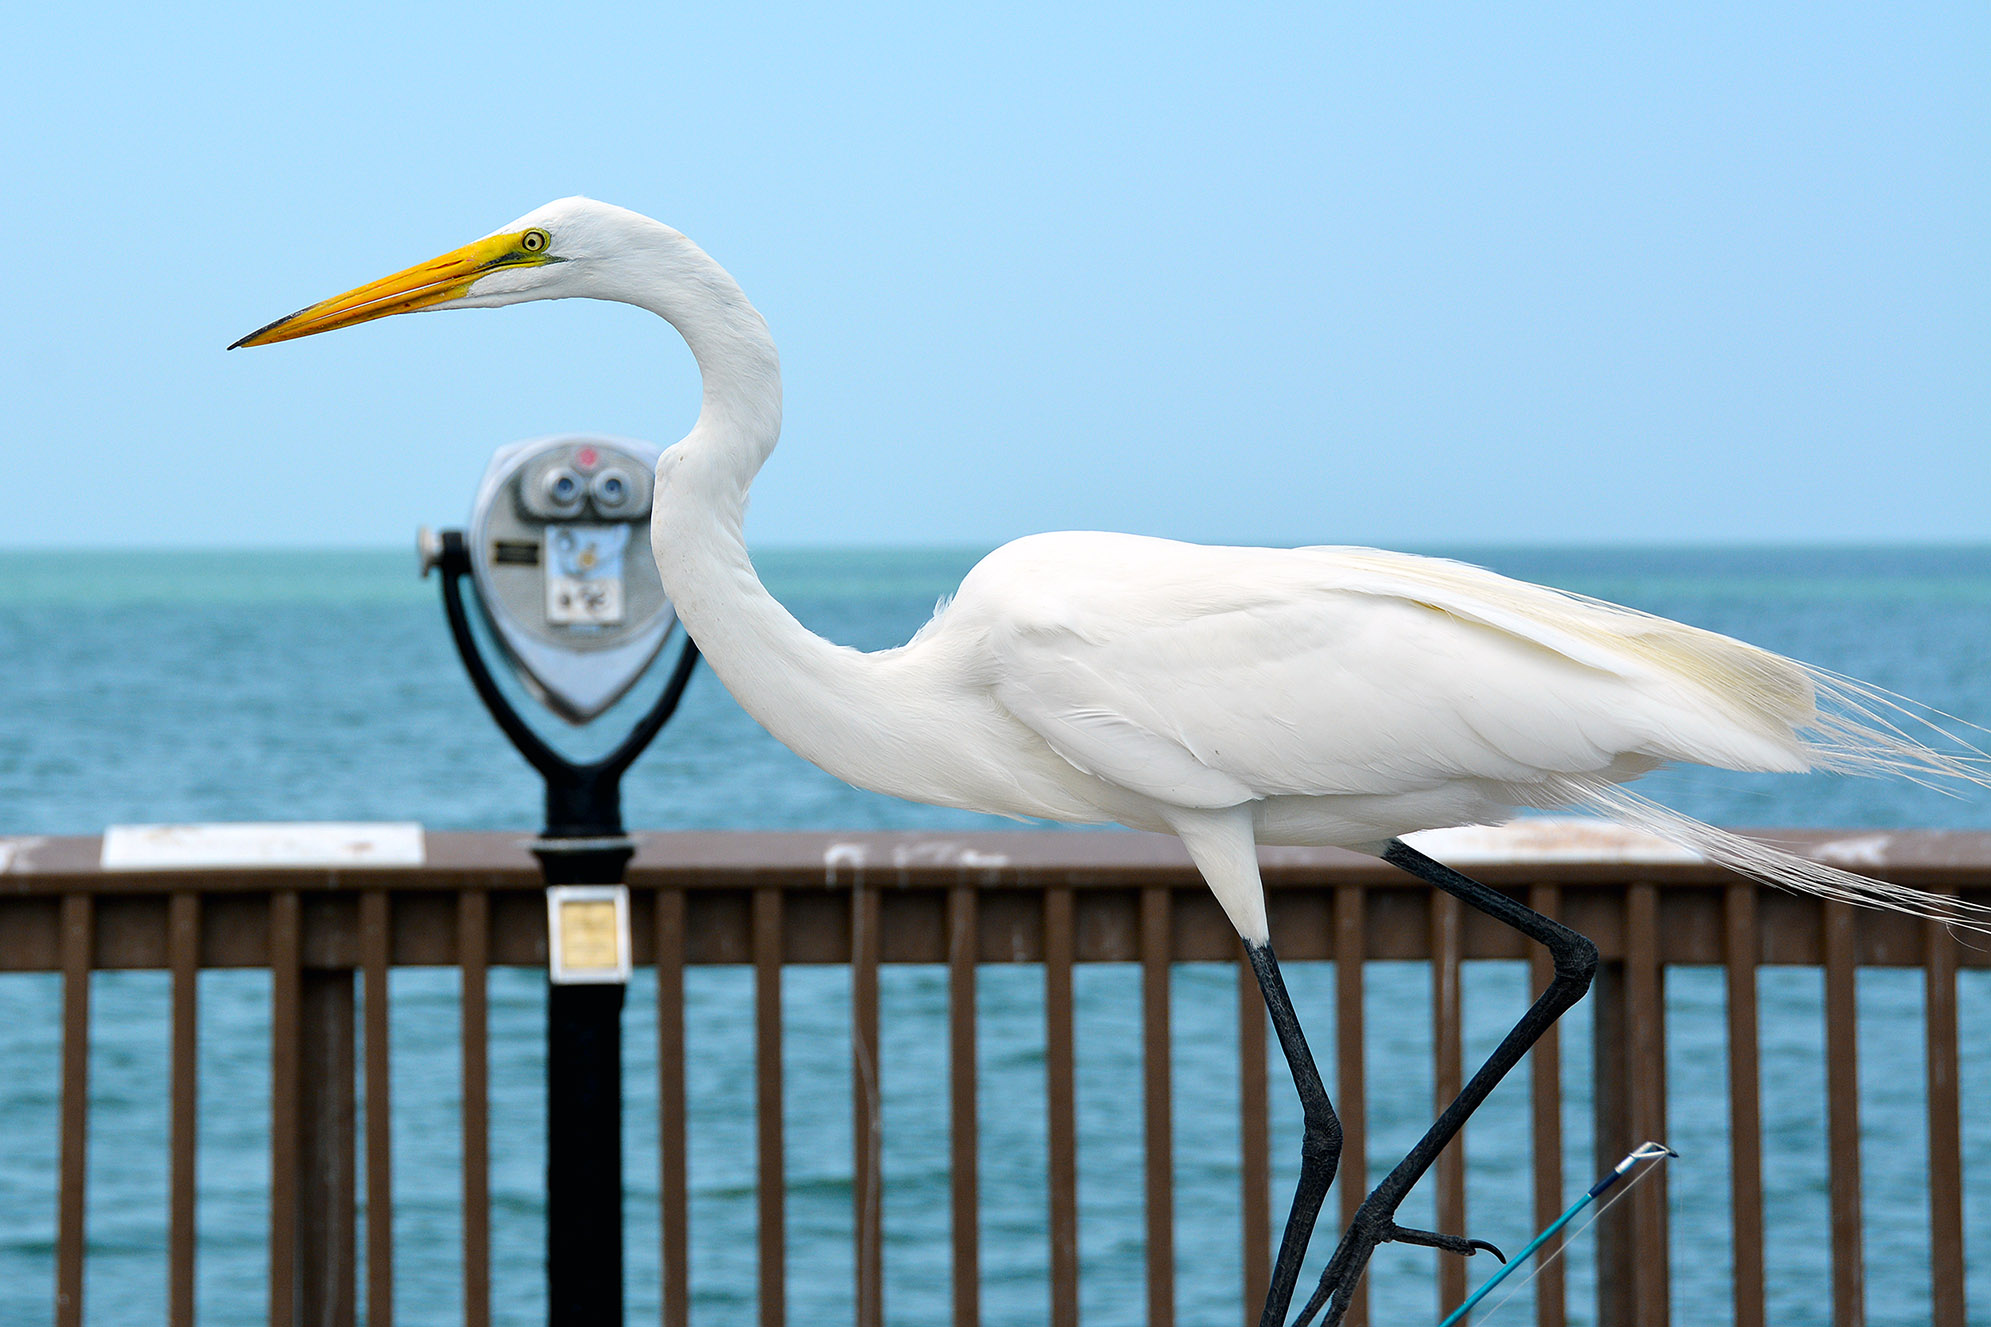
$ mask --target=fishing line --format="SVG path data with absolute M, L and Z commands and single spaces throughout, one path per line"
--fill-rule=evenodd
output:
M 1659 1163 L 1678 1155 L 1666 1145 L 1649 1141 L 1635 1148 L 1516 1255 L 1483 1283 L 1470 1297 L 1440 1323 L 1438 1327 L 1451 1327 L 1465 1320 L 1467 1314 L 1555 1235 L 1603 1194 L 1610 1194 L 1583 1222 L 1498 1299 L 1489 1304 L 1482 1319 L 1489 1317 L 1537 1278 L 1544 1269 L 1554 1263 L 1575 1240 L 1659 1167 Z M 1629 1175 L 1629 1182 L 1619 1184 Z

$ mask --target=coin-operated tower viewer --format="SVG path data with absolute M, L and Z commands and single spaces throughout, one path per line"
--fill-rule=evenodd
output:
M 420 532 L 423 572 L 440 569 L 444 605 L 453 638 L 477 692 L 498 725 L 545 782 L 545 827 L 531 848 L 543 868 L 548 914 L 547 1262 L 549 1323 L 556 1327 L 597 1327 L 622 1323 L 620 1015 L 632 963 L 626 869 L 635 850 L 620 817 L 620 778 L 672 715 L 698 659 L 688 639 L 659 695 L 617 747 L 595 761 L 572 761 L 524 720 L 495 679 L 466 612 L 462 583 L 468 576 L 489 635 L 525 691 L 571 726 L 588 725 L 626 695 L 661 652 L 676 623 L 650 553 L 648 526 L 657 449 L 643 442 L 584 436 L 561 436 L 511 444 L 495 453 L 477 493 L 467 531 Z

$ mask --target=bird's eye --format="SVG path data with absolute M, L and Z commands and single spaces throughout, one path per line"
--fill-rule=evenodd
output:
M 528 253 L 539 253 L 544 251 L 550 243 L 550 236 L 543 230 L 535 228 L 528 230 L 522 234 L 520 241 L 521 247 Z

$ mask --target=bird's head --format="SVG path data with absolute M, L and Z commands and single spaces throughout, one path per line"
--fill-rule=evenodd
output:
M 400 313 L 428 310 L 497 306 L 531 300 L 600 295 L 602 269 L 629 257 L 635 250 L 685 242 L 679 233 L 635 213 L 585 198 L 568 198 L 544 205 L 491 234 L 438 257 L 328 299 L 277 320 L 235 342 L 230 349 L 289 340 Z

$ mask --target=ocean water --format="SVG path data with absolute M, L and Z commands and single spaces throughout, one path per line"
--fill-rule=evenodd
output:
M 435 590 L 401 553 L 50 553 L 0 552 L 0 835 L 100 832 L 107 823 L 261 819 L 417 819 L 433 828 L 530 829 L 538 824 L 538 783 L 479 709 L 448 642 Z M 1991 725 L 1991 548 L 1433 550 L 1714 628 L 1914 697 L 1965 722 Z M 167 986 L 162 973 L 107 973 L 94 986 L 87 1320 L 117 1324 L 164 1320 Z M 640 828 L 961 828 L 1009 824 L 857 792 L 788 755 L 701 673 L 677 718 L 625 783 L 626 818 Z M 199 1302 L 205 1324 L 257 1323 L 266 1308 L 267 978 L 232 972 L 203 975 Z M 409 969 L 392 977 L 398 1321 L 458 1321 L 455 976 Z M 790 1315 L 798 1323 L 849 1319 L 848 981 L 833 970 L 785 974 Z M 990 968 L 981 977 L 985 1321 L 1041 1323 L 1046 1275 L 1040 978 L 1034 969 Z M 750 980 L 744 970 L 697 969 L 688 977 L 695 1319 L 715 1326 L 749 1320 L 753 1302 Z M 943 974 L 911 966 L 883 973 L 888 1317 L 906 1325 L 943 1321 L 947 1307 Z M 1104 964 L 1078 971 L 1083 1314 L 1089 1324 L 1142 1321 L 1137 972 Z M 1239 1301 L 1232 970 L 1185 964 L 1174 975 L 1179 1300 L 1183 1322 L 1235 1322 Z M 1909 1325 L 1928 1317 L 1919 974 L 1872 971 L 1859 978 L 1869 1320 Z M 1815 971 L 1775 969 L 1762 976 L 1771 1320 L 1803 1324 L 1829 1317 L 1821 979 Z M 0 988 L 0 1324 L 51 1320 L 60 993 L 52 976 L 11 975 Z M 1676 1321 L 1725 1322 L 1729 1257 L 1720 974 L 1676 968 L 1668 980 Z M 495 1301 L 501 1322 L 540 1321 L 543 976 L 500 969 L 491 984 Z M 976 550 L 770 551 L 758 559 L 768 585 L 815 631 L 863 649 L 902 643 L 973 562 Z M 1991 795 L 1957 798 L 1881 781 L 1744 776 L 1666 771 L 1641 786 L 1685 812 L 1730 825 L 1986 827 Z M 1417 965 L 1369 965 L 1371 1154 L 1377 1172 L 1408 1147 L 1429 1117 L 1428 978 Z M 639 972 L 625 1015 L 630 1321 L 655 1317 L 657 1297 L 653 985 Z M 1525 1085 L 1499 1092 L 1468 1130 L 1473 1234 L 1513 1248 L 1530 1235 Z M 1991 1128 L 1980 1105 L 1991 1090 L 1991 980 L 1971 971 L 1961 979 L 1970 1254 L 1991 1241 Z M 1391 1246 L 1377 1258 L 1373 1282 L 1379 1322 L 1435 1321 L 1431 1253 Z M 1468 1058 L 1487 1052 L 1528 999 L 1519 965 L 1491 964 L 1466 974 Z M 1589 1180 L 1586 1009 L 1564 1020 L 1570 1193 Z M 1296 963 L 1288 980 L 1317 1041 L 1332 1024 L 1332 966 Z M 609 744 L 646 697 L 641 691 L 588 735 L 546 725 L 578 753 Z M 1585 1322 L 1595 1266 L 1585 1239 L 1571 1253 L 1573 1321 Z M 1275 1161 L 1285 1164 L 1299 1125 L 1275 1064 Z M 1972 1274 L 1972 1301 L 1991 1305 L 1991 1276 Z M 1527 1321 L 1525 1292 L 1491 1321 Z M 1430 1218 L 1422 1191 L 1404 1209 L 1409 1225 Z

